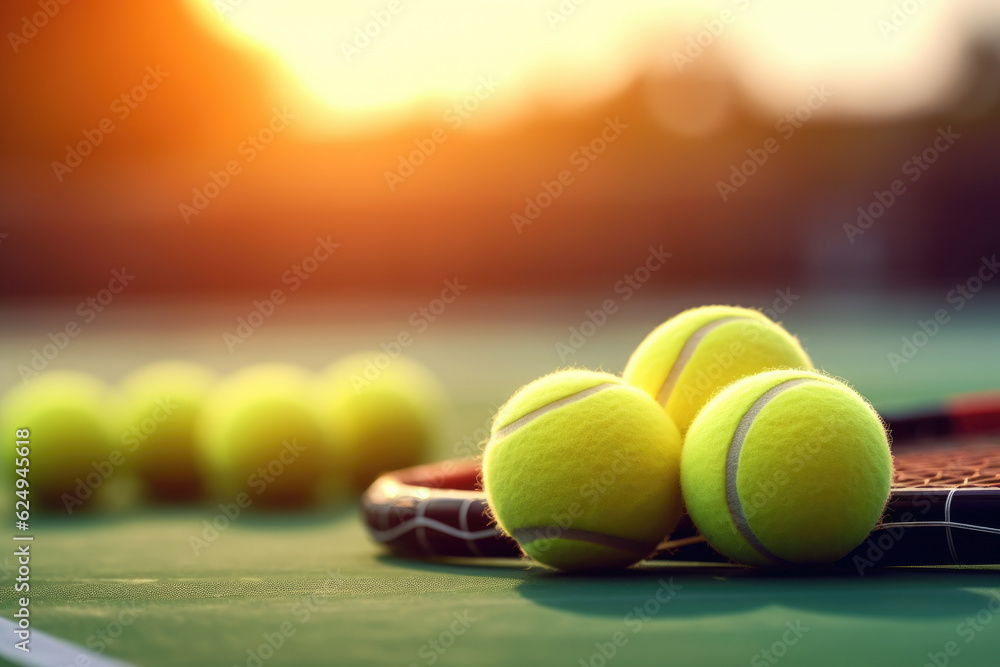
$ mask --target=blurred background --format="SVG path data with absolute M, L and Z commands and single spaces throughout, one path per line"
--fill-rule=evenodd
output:
M 2 0 L 0 21 L 0 450 L 14 441 L 5 420 L 32 428 L 31 531 L 38 530 L 31 628 L 139 664 L 258 664 L 291 617 L 296 635 L 272 664 L 511 664 L 609 656 L 634 610 L 662 598 L 649 577 L 560 580 L 524 570 L 523 563 L 463 569 L 390 559 L 367 538 L 354 501 L 369 476 L 408 464 L 394 454 L 432 459 L 473 456 L 487 439 L 494 412 L 522 385 L 563 366 L 619 371 L 650 330 L 685 308 L 716 303 L 758 308 L 799 337 L 817 367 L 847 380 L 886 416 L 937 405 L 955 393 L 1000 389 L 1000 6 L 998 0 L 143 0 Z M 660 665 L 663 645 L 701 664 L 755 660 L 793 618 L 819 630 L 794 650 L 802 663 L 818 664 L 850 647 L 853 663 L 896 664 L 910 650 L 915 664 L 952 646 L 965 617 L 993 609 L 987 572 L 870 574 L 865 580 L 749 577 L 686 569 L 675 572 L 688 588 L 619 655 Z M 283 375 L 230 375 L 259 363 L 297 364 L 314 376 L 334 361 L 355 353 L 383 370 L 402 354 L 426 366 L 445 388 L 451 413 L 425 431 L 378 408 L 321 408 L 325 436 L 302 408 L 320 399 Z M 286 442 L 300 437 L 310 451 L 270 492 L 316 501 L 322 512 L 270 515 L 262 501 L 237 522 L 228 508 L 266 465 L 272 481 L 284 472 Z M 211 390 L 197 378 L 136 389 L 135 370 L 164 359 L 197 362 L 226 378 Z M 996 632 L 962 651 L 965 664 L 996 664 Z M 455 642 L 454 619 L 470 612 L 483 620 L 445 657 L 425 650 Z M 112 389 L 79 390 L 56 371 L 92 373 Z M 349 476 L 352 504 L 326 504 L 327 485 Z M 307 630 L 298 623 L 299 600 L 326 605 Z M 175 514 L 161 507 L 204 489 L 203 504 Z M 277 410 L 249 399 L 272 390 L 293 400 Z M 21 605 L 13 587 L 0 590 L 0 607 Z M 12 550 L 0 563 L 3 578 L 20 566 Z M 436 400 L 431 383 L 414 383 L 411 393 Z M 178 395 L 190 407 L 155 416 Z M 42 517 L 46 472 L 54 513 Z M 434 450 L 397 447 L 406 435 Z M 108 520 L 103 510 L 149 510 Z M 545 627 L 543 645 L 521 629 Z
M 483 408 L 466 412 L 456 435 L 473 433 L 514 388 L 556 366 L 583 364 L 618 371 L 645 332 L 683 307 L 714 301 L 764 308 L 802 337 L 818 364 L 844 377 L 868 367 L 858 388 L 884 404 L 991 386 L 999 369 L 992 258 L 1000 245 L 1000 6 L 988 0 L 806 3 L 778 0 L 607 2 L 402 0 L 338 3 L 305 0 L 55 1 L 9 0 L 0 9 L 7 44 L 0 66 L 5 103 L 0 111 L 0 340 L 4 388 L 23 380 L 34 354 L 75 321 L 82 332 L 41 367 L 98 370 L 112 379 L 143 360 L 178 355 L 231 371 L 253 359 L 283 359 L 315 367 L 351 350 L 385 347 L 408 333 L 406 352 L 431 364 L 458 399 Z M 891 356 L 941 307 L 953 317 L 918 359 L 894 365 Z M 982 362 L 955 364 L 955 350 Z

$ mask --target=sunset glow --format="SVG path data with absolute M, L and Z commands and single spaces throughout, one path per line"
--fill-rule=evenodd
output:
M 765 107 L 785 108 L 812 85 L 826 83 L 838 92 L 826 111 L 884 115 L 933 104 L 942 94 L 958 62 L 956 30 L 964 19 L 990 10 L 987 3 L 916 5 L 912 12 L 900 14 L 891 2 L 850 1 L 833 5 L 797 3 L 792 0 L 733 0 L 711 3 L 646 0 L 622 4 L 574 2 L 539 4 L 525 0 L 482 2 L 473 18 L 461 0 L 376 0 L 346 5 L 313 0 L 189 0 L 202 18 L 224 35 L 269 52 L 280 65 L 275 84 L 284 91 L 304 93 L 308 100 L 305 125 L 320 133 L 355 134 L 391 126 L 415 116 L 432 117 L 476 90 L 484 77 L 499 82 L 469 124 L 485 125 L 515 117 L 533 104 L 572 106 L 612 94 L 658 62 L 671 74 L 706 61 L 723 62 Z

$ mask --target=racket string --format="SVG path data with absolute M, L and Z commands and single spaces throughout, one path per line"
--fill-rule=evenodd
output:
M 945 488 L 1000 487 L 1000 447 L 994 442 L 979 441 L 959 443 L 948 443 L 945 447 L 938 441 L 931 444 L 909 446 L 895 457 L 894 487 L 913 488 Z

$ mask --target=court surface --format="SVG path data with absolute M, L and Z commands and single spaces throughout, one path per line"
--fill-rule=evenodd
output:
M 387 556 L 366 537 L 355 505 L 311 516 L 239 516 L 215 533 L 204 531 L 219 509 L 133 510 L 110 516 L 36 518 L 33 530 L 32 627 L 97 653 L 139 665 L 603 665 L 997 665 L 1000 652 L 1000 565 L 995 568 L 784 573 L 660 562 L 609 576 L 566 576 L 518 562 L 417 563 Z M 932 294 L 924 300 L 891 304 L 840 302 L 797 306 L 783 318 L 822 368 L 846 378 L 884 411 L 927 404 L 959 391 L 995 388 L 1000 372 L 1000 310 L 985 298 L 956 317 L 896 373 L 886 359 L 937 305 Z M 680 307 L 676 303 L 632 305 L 565 361 L 555 351 L 587 306 L 555 318 L 507 306 L 458 313 L 416 339 L 411 353 L 436 369 L 458 401 L 453 435 L 438 456 L 453 456 L 466 436 L 475 439 L 493 411 L 517 386 L 560 365 L 579 364 L 620 371 L 630 351 L 646 331 Z M 367 319 L 348 308 L 261 328 L 243 349 L 229 356 L 214 325 L 111 318 L 75 343 L 60 363 L 116 379 L 134 364 L 154 358 L 180 356 L 205 361 L 224 371 L 258 360 L 294 361 L 315 369 L 340 354 L 389 340 L 406 325 L 407 305 Z M 60 315 L 34 312 L 5 314 L 2 348 L 5 382 L 17 381 L 12 371 Z M 0 616 L 10 619 L 16 604 L 11 585 L 14 559 L 4 550 Z M 196 553 L 191 537 L 205 540 Z

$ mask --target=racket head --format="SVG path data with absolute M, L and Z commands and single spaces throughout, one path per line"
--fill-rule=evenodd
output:
M 894 458 L 894 483 L 883 519 L 866 541 L 840 562 L 862 571 L 869 567 L 893 565 L 918 565 L 993 564 L 1000 561 L 1000 392 L 953 397 L 942 409 L 913 412 L 888 420 Z M 514 540 L 504 534 L 492 519 L 481 481 L 479 459 L 456 459 L 384 474 L 371 485 L 362 498 L 362 515 L 371 537 L 397 555 L 412 558 L 517 558 L 523 554 Z M 727 560 L 708 546 L 686 516 L 661 547 L 654 559 L 718 564 Z

